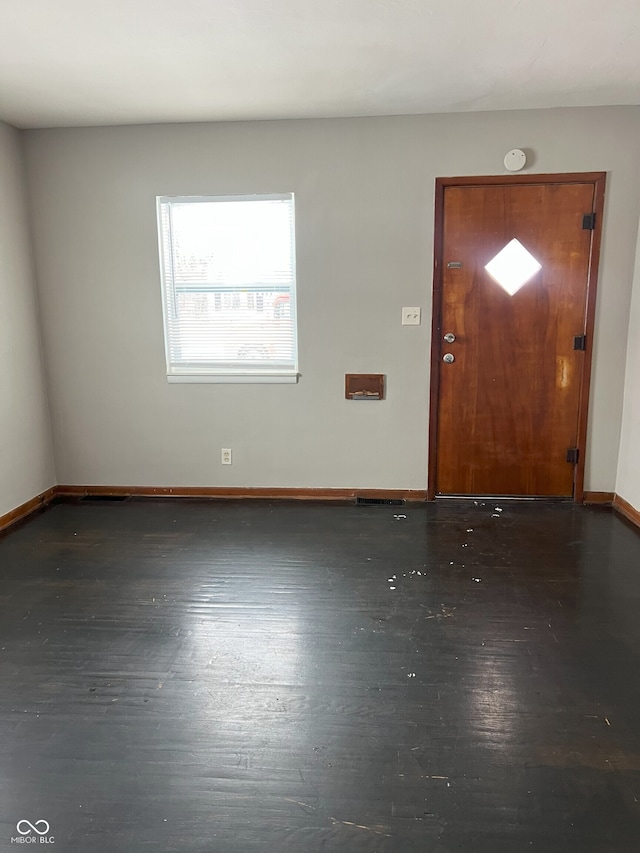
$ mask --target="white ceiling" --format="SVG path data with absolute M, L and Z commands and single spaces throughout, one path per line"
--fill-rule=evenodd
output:
M 438 112 L 640 103 L 640 0 L 0 0 L 0 118 L 21 128 L 167 122 L 408 114 Z

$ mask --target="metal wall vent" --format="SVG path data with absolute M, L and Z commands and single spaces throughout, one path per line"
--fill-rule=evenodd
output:
M 356 497 L 355 505 L 370 506 L 376 505 L 393 506 L 404 506 L 407 501 L 400 499 L 384 499 L 374 498 Z
M 84 495 L 79 499 L 83 502 L 122 502 L 128 500 L 129 496 L 127 495 Z

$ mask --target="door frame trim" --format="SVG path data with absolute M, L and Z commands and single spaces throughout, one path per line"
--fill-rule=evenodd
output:
M 446 187 L 462 187 L 508 185 L 555 185 L 577 183 L 589 183 L 594 185 L 594 210 L 596 218 L 592 237 L 587 279 L 587 291 L 585 317 L 586 346 L 579 390 L 577 445 L 579 452 L 574 474 L 573 502 L 582 503 L 584 498 L 584 480 L 589 400 L 595 319 L 597 279 L 602 233 L 606 172 L 588 172 L 582 173 L 526 174 L 513 175 L 450 177 L 436 178 L 435 187 L 434 263 L 433 271 L 429 430 L 427 501 L 436 499 L 438 403 L 439 395 L 439 353 L 442 330 L 441 316 L 442 306 L 443 271 L 444 201 Z

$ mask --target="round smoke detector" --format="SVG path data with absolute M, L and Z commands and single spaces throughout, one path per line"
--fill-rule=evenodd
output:
M 508 151 L 504 158 L 504 165 L 507 170 L 513 172 L 520 171 L 526 164 L 526 156 L 524 151 L 516 148 Z

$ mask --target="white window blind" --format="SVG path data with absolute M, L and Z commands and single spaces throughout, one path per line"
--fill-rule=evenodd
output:
M 297 352 L 295 298 L 295 235 L 293 194 L 213 197 L 159 197 L 157 203 L 168 381 L 221 381 L 295 381 L 297 374 Z

